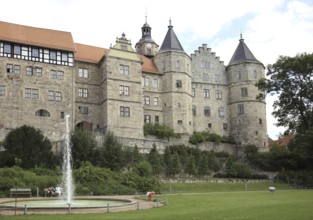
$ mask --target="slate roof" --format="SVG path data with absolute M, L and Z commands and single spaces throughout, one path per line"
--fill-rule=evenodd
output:
M 28 45 L 38 46 L 47 48 L 56 49 L 67 51 L 75 51 L 72 35 L 70 32 L 66 32 L 62 31 L 47 29 L 21 25 L 10 23 L 0 21 L 0 40 L 5 41 L 18 43 Z
M 162 51 L 176 50 L 177 51 L 184 51 L 184 50 L 177 37 L 173 29 L 173 26 L 171 24 L 168 26 L 168 30 L 163 42 L 159 50 L 159 52 Z
M 244 39 L 240 39 L 239 45 L 237 47 L 230 61 L 229 62 L 228 66 L 237 64 L 247 62 L 251 62 L 263 64 L 259 61 L 258 61 L 252 53 L 244 42 Z

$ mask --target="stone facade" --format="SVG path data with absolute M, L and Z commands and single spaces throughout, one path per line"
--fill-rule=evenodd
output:
M 203 144 L 202 149 L 228 152 L 234 154 L 242 152 L 245 145 L 254 144 L 263 150 L 268 150 L 265 103 L 255 100 L 258 91 L 254 83 L 264 76 L 264 65 L 257 61 L 241 39 L 232 59 L 227 67 L 205 43 L 190 55 L 186 54 L 174 32 L 171 23 L 161 48 L 151 37 L 151 28 L 146 22 L 142 29 L 142 37 L 136 45 L 134 50 L 131 43 L 124 34 L 116 40 L 116 44 L 108 49 L 76 44 L 70 41 L 70 33 L 60 33 L 68 37 L 70 48 L 65 50 L 52 44 L 44 47 L 40 43 L 43 39 L 34 40 L 31 45 L 26 45 L 15 32 L 10 42 L 0 33 L 0 108 L 2 115 L 0 119 L 0 140 L 11 130 L 26 123 L 40 129 L 53 141 L 62 141 L 65 128 L 64 115 L 70 114 L 72 127 L 81 127 L 99 135 L 111 130 L 125 145 L 132 146 L 136 145 L 144 152 L 156 144 L 161 151 L 168 144 L 174 144 L 173 140 L 167 141 L 144 137 L 143 132 L 143 123 L 157 123 L 166 124 L 185 137 L 174 142 L 188 144 L 188 136 L 195 131 L 207 131 L 216 133 L 222 136 L 231 136 L 236 140 L 236 145 L 227 145 Z M 29 56 L 21 57 L 16 49 L 16 44 L 22 48 L 29 47 Z M 38 48 L 43 59 L 34 59 L 33 48 Z M 44 32 L 47 30 L 28 27 L 22 27 L 28 31 Z M 62 62 L 55 61 L 51 51 L 56 51 Z M 14 24 L 4 23 L 13 27 L 9 30 L 20 27 Z

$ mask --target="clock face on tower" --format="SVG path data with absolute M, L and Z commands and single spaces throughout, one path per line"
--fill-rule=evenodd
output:
M 148 43 L 147 46 L 149 48 L 151 48 L 152 44 L 151 46 L 151 43 Z

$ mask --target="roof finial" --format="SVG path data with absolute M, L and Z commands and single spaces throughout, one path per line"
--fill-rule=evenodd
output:
M 169 24 L 168 28 L 173 28 L 171 18 L 171 16 L 169 20 Z
M 243 38 L 242 31 L 240 31 L 240 41 L 241 41 L 245 40 Z
M 146 8 L 145 21 L 146 25 L 147 23 L 147 6 Z

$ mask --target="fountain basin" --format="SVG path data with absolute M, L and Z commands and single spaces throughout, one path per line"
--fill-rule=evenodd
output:
M 67 204 L 66 200 L 59 199 L 55 198 L 29 198 L 17 199 L 15 206 L 15 199 L 11 199 L 0 203 L 1 210 L 6 210 L 6 212 L 13 212 L 19 214 L 34 214 L 39 213 L 44 214 L 63 213 L 61 214 L 70 213 L 90 213 L 105 212 L 129 210 L 133 209 L 137 206 L 137 202 L 135 200 L 118 198 L 100 197 L 77 197 L 73 199 L 71 204 Z

